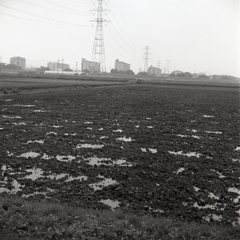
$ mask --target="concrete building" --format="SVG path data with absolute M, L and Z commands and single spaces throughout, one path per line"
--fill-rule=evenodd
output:
M 23 68 L 24 70 L 26 67 L 26 59 L 18 56 L 19 57 L 14 57 L 10 58 L 10 64 L 12 64 Z
M 148 74 L 150 75 L 161 76 L 162 70 L 159 68 L 155 68 L 157 67 L 150 66 L 148 69 Z
M 130 70 L 130 64 L 122 62 L 121 62 L 117 59 L 115 62 L 115 70 L 121 71 L 125 71 Z
M 47 65 L 48 68 L 52 71 L 63 70 L 67 68 L 69 68 L 69 64 L 67 64 L 59 62 L 49 62 Z
M 92 73 L 93 72 L 100 72 L 100 63 L 96 62 L 89 61 L 84 58 L 82 58 L 81 67 L 82 73 L 85 70 L 87 70 Z

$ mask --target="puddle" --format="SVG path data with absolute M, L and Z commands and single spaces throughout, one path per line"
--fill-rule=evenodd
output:
M 64 136 L 76 136 L 78 134 L 76 133 L 70 134 L 66 133 L 65 132 Z
M 212 221 L 210 220 L 212 219 L 216 221 L 221 221 L 222 219 L 222 215 L 210 214 L 202 218 L 208 222 Z
M 98 177 L 101 178 L 105 179 L 97 183 L 89 184 L 90 187 L 94 189 L 94 191 L 100 190 L 107 186 L 117 184 L 117 181 L 110 178 L 105 178 L 104 177 L 104 176 L 99 175 Z
M 195 203 L 194 203 L 193 207 L 195 207 L 199 209 L 214 209 L 217 207 L 211 204 L 207 204 L 204 206 L 199 206 L 197 202 Z
M 135 128 L 139 128 L 140 126 L 141 125 L 136 125 Z
M 34 181 L 39 178 L 44 177 L 43 175 L 44 171 L 42 169 L 38 168 L 33 168 L 35 169 L 26 169 L 26 172 L 31 173 L 31 174 L 24 177 L 24 179 L 32 179 L 30 180 Z
M 214 193 L 209 193 L 208 197 L 219 200 L 219 197 L 213 194 Z
M 21 118 L 20 116 L 10 116 L 2 115 L 3 118 L 18 119 L 22 119 Z
M 240 199 L 240 194 L 240 190 L 238 190 L 238 189 L 234 187 L 235 188 L 229 188 L 228 191 L 229 192 L 237 193 L 239 196 L 237 197 L 233 200 L 235 202 L 233 203 L 238 203 Z
M 97 129 L 100 131 L 105 130 L 102 128 Z
M 213 169 L 209 170 L 216 173 L 219 175 L 219 178 L 225 178 L 227 176 L 222 175 L 220 172 L 216 171 Z
M 21 107 L 34 107 L 36 105 L 26 105 L 16 104 L 12 106 Z
M 25 144 L 36 143 L 43 144 L 45 140 L 36 140 L 32 141 L 29 141 Z
M 54 128 L 60 128 L 64 126 L 56 125 L 51 126 Z
M 94 130 L 92 129 L 94 128 L 88 127 L 85 129 L 92 130 Z
M 147 126 L 147 128 L 152 129 L 154 127 L 152 126 Z
M 212 134 L 210 133 L 215 134 L 222 134 L 222 132 L 218 131 L 206 131 L 204 132 L 209 133 Z
M 13 156 L 14 154 L 8 151 L 7 152 L 8 156 Z
M 121 137 L 123 138 L 117 138 L 116 140 L 127 142 L 129 142 L 133 141 L 131 137 L 127 138 L 125 137 Z
M 123 130 L 119 129 L 115 130 L 112 131 L 114 132 L 123 132 Z
M 87 121 L 83 123 L 87 124 L 93 124 L 93 122 Z
M 6 192 L 10 194 L 15 194 L 20 191 L 21 191 L 21 189 L 26 185 L 21 185 L 18 181 L 14 179 L 11 184 L 13 188 L 10 190 L 9 189 L 4 187 L 0 187 L 0 193 Z
M 204 118 L 213 118 L 215 116 L 207 115 L 203 115 Z
M 239 151 L 240 149 L 240 147 L 236 147 L 235 151 Z
M 45 135 L 55 135 L 56 137 L 57 133 L 55 132 L 50 132 Z
M 95 156 L 96 157 L 94 157 L 83 159 L 88 161 L 87 165 L 88 164 L 94 166 L 94 165 L 99 166 L 103 165 L 108 166 L 115 166 L 113 165 L 126 166 L 131 167 L 132 165 L 125 160 L 120 160 L 122 159 L 116 160 L 112 160 L 109 158 L 99 158 Z
M 197 192 L 201 189 L 197 187 L 193 187 L 196 192 L 197 190 Z
M 3 130 L 5 128 L 0 128 L 0 130 Z
M 47 192 L 36 192 L 29 194 L 22 194 L 21 197 L 23 198 L 27 198 L 38 195 L 42 195 L 46 196 L 47 194 L 47 193 L 51 192 L 55 192 L 56 191 L 50 188 L 47 188 Z
M 4 100 L 7 102 L 13 101 L 13 99 L 6 99 L 8 100 Z
M 88 179 L 88 177 L 87 176 L 83 176 L 75 177 L 70 176 L 66 181 L 66 182 L 75 181 L 73 180 L 78 180 L 83 181 Z
M 157 149 L 149 148 L 148 148 L 151 153 L 157 153 Z
M 141 148 L 142 153 L 143 152 L 147 152 L 146 148 Z
M 111 207 L 112 212 L 113 211 L 117 208 L 119 207 L 120 203 L 120 202 L 116 200 L 114 201 L 109 199 L 103 200 L 103 198 L 100 202 Z
M 27 125 L 27 124 L 23 122 L 15 123 L 15 122 L 11 124 L 16 125 L 18 126 L 19 125 Z
M 57 155 L 56 158 L 58 161 L 67 162 L 69 162 L 75 159 L 76 159 L 76 157 L 71 155 L 65 156 L 61 156 Z
M 53 156 L 50 156 L 45 153 L 44 154 L 42 157 L 42 159 L 48 160 L 54 158 Z
M 41 113 L 40 112 L 42 113 L 45 112 L 50 112 L 46 110 L 35 110 L 33 112 Z
M 181 172 L 185 171 L 185 168 L 181 168 L 177 170 L 176 173 L 177 174 L 181 173 Z
M 183 151 L 173 152 L 175 151 L 167 151 L 171 154 L 176 155 L 180 155 L 190 157 L 196 157 L 198 158 L 202 155 L 194 152 L 187 153 L 183 153 Z
M 106 136 L 101 136 L 100 139 L 105 139 L 109 137 Z
M 32 158 L 35 158 L 39 156 L 41 154 L 34 152 L 26 152 L 28 153 L 24 153 L 19 156 L 19 157 L 30 158 L 28 157 Z
M 88 148 L 97 149 L 105 147 L 103 146 L 105 145 L 97 144 L 78 144 L 76 147 L 77 149 L 82 148 Z
M 190 137 L 198 139 L 200 139 L 200 137 L 195 135 L 186 135 L 178 134 L 175 136 L 184 137 Z

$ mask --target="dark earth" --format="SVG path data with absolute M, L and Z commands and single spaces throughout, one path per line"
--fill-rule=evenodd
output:
M 127 212 L 169 217 L 188 221 L 205 222 L 214 222 L 225 225 L 236 225 L 240 223 L 240 176 L 239 93 L 239 87 L 164 86 L 159 84 L 134 84 L 123 86 L 110 86 L 70 90 L 47 93 L 1 96 L 0 101 L 0 195 L 15 194 L 27 199 L 53 201 L 88 208 L 104 209 L 109 208 L 115 209 L 118 207 Z

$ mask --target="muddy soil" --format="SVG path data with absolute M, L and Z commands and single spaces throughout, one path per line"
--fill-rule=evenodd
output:
M 15 194 L 27 199 L 54 201 L 89 208 L 115 209 L 120 208 L 128 212 L 158 216 L 167 216 L 188 221 L 207 222 L 237 225 L 240 221 L 240 177 L 239 92 L 239 88 L 207 87 L 181 87 L 141 84 L 134 85 L 94 88 L 84 88 L 46 93 L 5 96 L 0 96 L 0 195 Z

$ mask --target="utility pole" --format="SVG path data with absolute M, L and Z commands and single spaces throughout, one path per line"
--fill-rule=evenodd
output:
M 148 72 L 148 60 L 150 59 L 149 56 L 150 53 L 149 52 L 150 49 L 147 45 L 144 49 L 145 51 L 144 56 L 145 54 L 144 61 L 145 59 L 144 64 L 144 71 L 147 72 Z
M 77 74 L 78 62 L 76 62 L 76 74 Z
M 93 47 L 92 56 L 92 61 L 94 62 L 98 62 L 100 66 L 100 72 L 106 72 L 105 52 L 104 42 L 103 29 L 103 23 L 110 22 L 107 20 L 103 19 L 103 13 L 105 13 L 110 10 L 108 10 L 103 8 L 103 3 L 106 3 L 106 0 L 95 0 L 93 1 L 94 5 L 97 1 L 98 3 L 98 5 L 96 9 L 91 10 L 92 12 L 96 12 L 98 17 L 90 22 L 96 23 L 95 35 Z
M 57 74 L 58 76 L 59 66 L 59 59 L 57 62 Z
M 169 58 L 167 61 L 167 74 L 169 74 Z
M 62 59 L 62 76 L 63 74 L 64 63 L 64 59 Z

